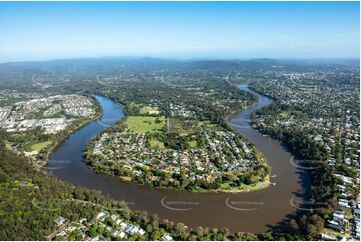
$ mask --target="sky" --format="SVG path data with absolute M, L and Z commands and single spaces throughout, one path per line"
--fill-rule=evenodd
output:
M 72 58 L 125 56 L 141 56 L 184 59 L 201 58 L 311 58 L 359 58 L 360 48 L 360 9 L 359 2 L 0 2 L 0 62 L 15 61 Z

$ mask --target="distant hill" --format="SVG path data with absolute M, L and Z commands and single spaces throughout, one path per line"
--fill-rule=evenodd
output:
M 247 72 L 271 70 L 275 68 L 283 68 L 287 67 L 289 71 L 294 69 L 307 68 L 323 67 L 333 65 L 343 66 L 345 67 L 358 65 L 359 61 L 355 59 L 313 60 L 303 60 L 299 59 L 289 60 L 279 60 L 267 58 L 261 58 L 245 60 L 232 59 L 228 60 L 217 59 L 201 60 L 176 60 L 147 57 L 106 57 L 102 58 L 65 59 L 58 60 L 25 62 L 12 62 L 0 64 L 0 73 L 6 73 L 7 78 L 9 75 L 22 73 L 26 75 L 41 72 L 46 73 L 75 75 L 84 74 L 88 75 L 103 74 L 112 74 L 122 72 L 137 72 L 170 69 L 181 71 L 198 70 L 205 70 L 215 72 L 230 72 L 247 71 Z
M 258 69 L 266 67 L 269 67 L 273 65 L 275 65 L 279 62 L 277 60 L 264 58 L 262 59 L 240 60 L 208 60 L 192 62 L 190 64 L 192 68 L 200 69 L 204 69 L 212 71 L 238 71 L 244 69 L 252 70 L 253 69 Z

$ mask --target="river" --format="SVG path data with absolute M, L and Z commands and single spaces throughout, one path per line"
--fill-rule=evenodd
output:
M 260 99 L 257 104 L 238 113 L 230 118 L 230 123 L 246 138 L 252 142 L 265 156 L 272 168 L 271 184 L 268 188 L 253 192 L 233 194 L 217 193 L 197 193 L 182 191 L 175 191 L 139 185 L 135 183 L 122 181 L 114 177 L 94 173 L 86 164 L 83 157 L 83 153 L 90 140 L 96 135 L 100 133 L 107 127 L 124 117 L 123 108 L 108 98 L 96 96 L 97 100 L 103 108 L 103 115 L 100 119 L 91 122 L 82 128 L 76 131 L 54 149 L 50 157 L 46 168 L 54 175 L 73 184 L 102 191 L 115 199 L 125 200 L 131 209 L 144 210 L 151 214 L 156 213 L 161 218 L 166 218 L 176 222 L 181 222 L 191 227 L 202 226 L 211 228 L 215 227 L 219 228 L 226 227 L 235 232 L 246 232 L 257 233 L 264 232 L 283 220 L 286 216 L 295 212 L 296 208 L 291 202 L 294 197 L 302 198 L 309 187 L 309 180 L 306 173 L 292 165 L 290 161 L 292 155 L 276 140 L 262 135 L 249 124 L 251 113 L 273 102 L 271 99 L 249 89 L 247 84 L 241 84 L 240 89 L 254 94 Z

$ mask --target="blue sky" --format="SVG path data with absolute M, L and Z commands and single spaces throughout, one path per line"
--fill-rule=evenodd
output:
M 359 17 L 359 2 L 155 2 L 7 2 L 0 2 L 0 61 L 33 60 L 64 58 L 117 56 L 148 56 L 170 58 L 256 58 L 262 57 L 277 58 L 346 58 L 359 57 L 360 28 Z

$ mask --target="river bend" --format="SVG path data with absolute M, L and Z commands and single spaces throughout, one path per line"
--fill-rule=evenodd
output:
M 283 220 L 287 215 L 296 211 L 291 201 L 296 196 L 303 196 L 304 187 L 309 187 L 309 182 L 306 173 L 299 170 L 290 162 L 291 154 L 276 140 L 261 134 L 250 125 L 250 116 L 254 111 L 272 103 L 271 99 L 249 89 L 247 84 L 242 84 L 239 89 L 253 93 L 259 100 L 256 105 L 239 112 L 230 118 L 230 124 L 257 147 L 265 156 L 272 168 L 271 184 L 267 189 L 246 193 L 231 194 L 217 193 L 196 193 L 184 191 L 175 191 L 139 185 L 135 183 L 122 181 L 114 177 L 94 173 L 86 164 L 83 157 L 83 153 L 91 139 L 105 129 L 124 117 L 123 108 L 108 98 L 95 96 L 104 111 L 101 118 L 91 122 L 73 133 L 63 142 L 56 147 L 50 156 L 46 168 L 54 175 L 73 184 L 102 191 L 115 199 L 124 200 L 128 202 L 130 209 L 145 210 L 149 213 L 156 213 L 161 218 L 166 218 L 176 222 L 182 222 L 190 227 L 202 226 L 211 228 L 215 227 L 219 228 L 226 227 L 235 232 L 245 232 L 258 233 L 267 231 L 272 226 Z

